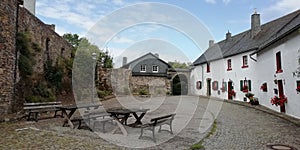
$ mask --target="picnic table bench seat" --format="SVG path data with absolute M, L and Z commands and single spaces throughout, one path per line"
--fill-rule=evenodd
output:
M 143 136 L 144 130 L 148 130 L 152 131 L 152 137 L 151 139 L 155 142 L 156 142 L 155 135 L 155 127 L 159 126 L 159 128 L 158 132 L 165 131 L 167 131 L 171 133 L 172 134 L 173 134 L 172 127 L 172 123 L 174 119 L 174 116 L 177 114 L 169 114 L 167 115 L 166 115 L 158 117 L 152 118 L 150 121 L 150 123 L 143 124 L 139 127 L 141 127 L 141 133 L 139 137 L 140 140 L 141 138 L 145 136 Z M 170 128 L 170 130 L 162 129 L 162 125 L 168 125 Z
M 55 112 L 54 117 L 58 116 L 57 115 L 57 112 L 62 110 L 56 107 L 62 106 L 62 103 L 59 101 L 55 102 L 47 102 L 29 103 L 24 103 L 23 106 L 24 106 L 23 108 L 25 111 L 26 116 L 27 114 L 27 119 L 28 121 L 33 120 L 37 122 L 38 120 L 38 115 L 39 113 L 48 112 L 54 111 Z M 63 115 L 62 113 L 61 116 Z
M 88 126 L 90 130 L 97 128 L 98 127 L 94 124 L 101 122 L 102 124 L 102 129 L 104 133 L 105 131 L 105 124 L 110 121 L 111 121 L 112 123 L 113 119 L 109 113 L 103 112 L 92 112 L 88 113 L 82 115 L 84 116 L 80 116 L 74 117 L 70 121 L 76 124 L 78 124 L 77 127 L 77 129 L 79 129 L 83 127 L 82 124 L 84 123 Z M 92 123 L 93 121 L 93 125 Z

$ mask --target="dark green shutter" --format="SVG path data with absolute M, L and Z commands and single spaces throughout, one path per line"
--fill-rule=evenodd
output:
M 240 81 L 240 91 L 243 91 L 243 87 L 244 83 L 243 82 L 245 81 L 241 80 Z
M 251 80 L 248 80 L 248 88 L 250 92 L 251 90 Z

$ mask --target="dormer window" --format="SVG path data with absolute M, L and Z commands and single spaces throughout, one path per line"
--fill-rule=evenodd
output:
M 246 55 L 242 57 L 242 60 L 243 64 L 242 68 L 248 68 L 248 56 Z
M 159 69 L 160 68 L 156 65 L 152 66 L 152 72 L 153 72 L 157 73 Z
M 146 72 L 146 65 L 141 65 L 140 70 L 140 72 Z

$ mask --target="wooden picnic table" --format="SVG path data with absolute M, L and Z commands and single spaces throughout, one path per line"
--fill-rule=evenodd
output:
M 102 105 L 98 104 L 81 104 L 79 105 L 68 105 L 58 106 L 57 108 L 61 110 L 64 118 L 63 127 L 67 124 L 73 129 L 74 128 L 74 124 L 72 123 L 71 119 L 76 110 L 79 109 L 84 108 L 88 110 L 100 108 L 99 107 Z
M 130 114 L 132 114 L 136 120 L 135 121 L 135 122 L 127 126 L 137 127 L 135 126 L 140 125 L 143 123 L 141 121 L 144 116 L 146 113 L 146 112 L 150 110 L 151 109 L 138 109 L 134 108 L 130 109 L 122 108 L 112 108 L 107 110 L 106 111 L 106 112 L 111 114 L 111 116 L 115 118 L 122 124 L 127 125 L 127 120 L 130 116 Z M 139 115 L 137 114 L 140 113 Z

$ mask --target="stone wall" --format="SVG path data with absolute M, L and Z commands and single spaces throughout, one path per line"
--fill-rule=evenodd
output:
M 7 113 L 9 110 L 9 106 L 12 100 L 13 100 L 14 82 L 15 58 L 16 60 L 15 53 L 15 49 L 16 49 L 15 45 L 16 41 L 15 36 L 16 38 L 17 8 L 17 0 L 1 0 L 0 7 L 0 113 Z
M 132 94 L 136 94 L 140 95 L 139 91 L 140 92 L 142 90 L 146 90 L 146 93 L 153 96 L 162 96 L 168 94 L 166 93 L 170 93 L 171 88 L 170 87 L 170 80 L 165 77 L 159 77 L 141 76 L 131 76 L 130 79 L 130 88 L 132 92 Z
M 27 9 L 21 7 L 19 13 L 19 18 L 18 23 L 19 21 L 19 32 L 29 32 L 32 37 L 33 42 L 37 44 L 42 48 L 42 52 L 37 55 L 36 56 L 36 65 L 33 69 L 38 73 L 42 73 L 43 71 L 43 66 L 44 62 L 48 59 L 51 59 L 54 64 L 58 57 L 62 56 L 64 58 L 70 58 L 71 56 L 72 46 L 65 40 L 55 32 L 51 26 L 44 23 L 36 17 L 30 13 Z
M 65 58 L 70 58 L 71 56 L 72 46 L 60 36 L 53 30 L 52 26 L 45 24 L 33 15 L 26 9 L 22 7 L 18 7 L 18 3 L 22 0 L 1 0 L 0 7 L 0 112 L 5 114 L 11 112 L 14 105 L 21 102 L 17 102 L 16 93 L 19 92 L 15 90 L 16 85 L 19 81 L 19 77 L 17 65 L 18 52 L 16 52 L 16 38 L 17 32 L 29 32 L 31 36 L 32 42 L 39 45 L 42 51 L 35 55 L 36 65 L 32 68 L 34 68 L 34 74 L 37 75 L 43 73 L 43 68 L 44 62 L 48 59 L 52 59 L 54 64 L 58 57 Z

